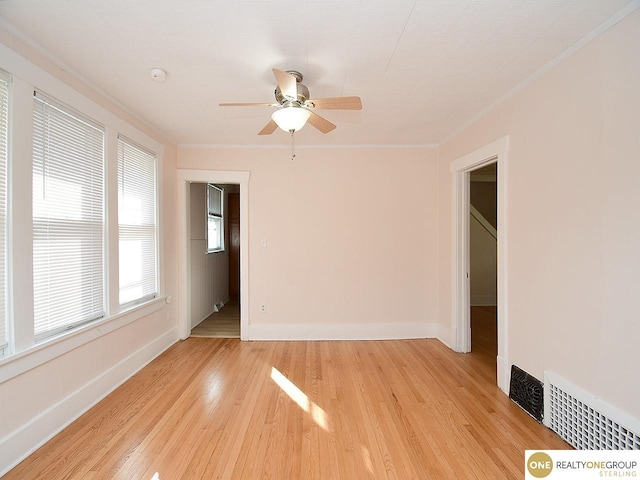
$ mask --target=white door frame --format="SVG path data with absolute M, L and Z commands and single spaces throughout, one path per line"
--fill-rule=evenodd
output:
M 248 244 L 248 192 L 249 172 L 220 171 L 210 170 L 191 170 L 177 169 L 178 182 L 177 201 L 178 235 L 178 302 L 179 330 L 180 338 L 184 340 L 190 336 L 191 299 L 190 244 L 188 238 L 190 230 L 190 205 L 189 184 L 193 182 L 204 183 L 233 184 L 239 184 L 240 188 L 240 332 L 241 340 L 249 340 L 249 281 L 248 277 L 249 267 Z
M 504 392 L 508 392 L 509 382 L 507 297 L 507 227 L 506 219 L 507 177 L 507 156 L 509 137 L 505 136 L 453 161 L 450 166 L 452 177 L 452 202 L 453 228 L 452 237 L 453 241 L 452 252 L 452 338 L 454 342 L 454 349 L 459 352 L 471 352 L 470 300 L 469 273 L 470 267 L 469 250 L 469 172 L 492 163 L 497 163 L 497 220 L 498 224 L 497 281 L 498 352 L 497 359 L 497 384 Z

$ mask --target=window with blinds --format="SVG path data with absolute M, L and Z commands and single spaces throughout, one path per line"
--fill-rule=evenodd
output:
M 157 176 L 156 155 L 138 146 L 120 135 L 118 141 L 118 205 L 119 239 L 119 301 L 121 306 L 134 305 L 158 296 L 157 267 L 157 197 L 156 190 Z
M 8 349 L 7 281 L 7 176 L 8 154 L 8 121 L 9 99 L 9 76 L 0 71 L 0 356 L 4 355 Z
M 105 313 L 104 254 L 104 141 L 105 135 L 104 128 L 85 117 L 37 92 L 34 97 L 33 154 L 33 263 L 34 285 L 34 330 L 36 341 L 103 317 Z
M 224 251 L 224 233 L 223 210 L 223 190 L 215 185 L 207 184 L 207 251 L 210 252 Z

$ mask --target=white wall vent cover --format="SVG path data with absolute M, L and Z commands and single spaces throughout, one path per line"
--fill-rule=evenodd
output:
M 553 372 L 545 371 L 544 424 L 559 435 L 576 449 L 585 450 L 640 450 L 640 422 L 636 419 L 587 392 L 561 377 Z

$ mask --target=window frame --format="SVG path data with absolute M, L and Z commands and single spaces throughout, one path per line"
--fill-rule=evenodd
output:
M 93 215 L 99 210 L 99 217 L 85 218 L 85 209 L 80 213 L 81 219 L 65 218 L 48 215 L 36 216 L 36 203 L 32 204 L 33 253 L 32 266 L 34 273 L 33 285 L 34 291 L 34 314 L 33 321 L 35 342 L 37 343 L 65 332 L 103 319 L 107 317 L 107 264 L 106 260 L 107 238 L 107 224 L 106 203 L 107 199 L 106 150 L 106 127 L 93 119 L 37 89 L 34 93 L 34 108 L 33 112 L 34 124 L 32 139 L 33 150 L 32 165 L 39 159 L 36 152 L 36 126 L 37 104 L 60 112 L 59 117 L 43 114 L 47 119 L 52 118 L 58 121 L 64 116 L 72 119 L 75 124 L 70 126 L 68 131 L 63 132 L 67 135 L 65 146 L 69 143 L 85 143 L 81 147 L 89 148 L 85 139 L 78 140 L 74 138 L 78 133 L 78 129 L 81 124 L 100 134 L 99 154 L 92 152 L 99 159 L 87 182 L 71 182 L 73 186 L 78 186 L 83 200 L 80 204 L 85 205 L 87 187 L 98 200 L 97 209 L 91 207 Z M 51 322 L 52 316 L 46 316 L 50 321 L 36 319 L 36 246 L 37 238 L 36 231 L 41 224 L 49 233 L 45 236 L 55 244 L 57 238 L 62 238 L 67 250 L 69 241 L 83 239 L 81 249 L 85 249 L 86 238 L 93 239 L 93 230 L 100 232 L 99 241 L 90 240 L 93 252 L 91 257 L 82 257 L 80 264 L 86 265 L 86 258 L 93 258 L 92 270 L 99 267 L 98 275 L 91 271 L 90 282 L 86 280 L 87 269 L 82 267 L 79 279 L 71 274 L 69 278 L 79 283 L 82 289 L 82 304 L 86 304 L 87 292 L 92 292 L 89 296 L 94 299 L 88 303 L 95 304 L 90 315 L 83 313 L 86 307 L 82 307 L 82 316 L 64 321 Z M 79 178 L 81 174 L 75 166 L 83 164 L 76 155 L 75 160 L 67 158 L 61 162 L 66 169 L 60 173 L 65 173 L 57 179 L 48 172 L 43 177 L 43 189 L 47 178 L 53 186 L 53 181 L 61 178 Z M 73 229 L 73 235 L 56 236 L 55 229 L 48 228 L 51 224 L 64 226 L 68 224 L 71 228 L 64 228 L 65 233 Z M 68 158 L 75 154 L 83 154 L 82 160 L 86 158 L 87 150 L 63 150 Z M 51 136 L 43 138 L 43 149 L 48 149 L 56 141 Z M 36 173 L 35 168 L 32 172 L 32 197 L 35 201 Z M 87 231 L 74 229 L 73 224 L 87 225 Z M 42 154 L 43 170 L 45 160 L 52 160 L 48 154 Z M 47 291 L 51 291 L 51 285 L 55 287 L 56 282 L 48 283 Z M 96 253 L 95 243 L 99 243 L 99 257 Z M 52 304 L 46 300 L 46 310 L 50 309 Z M 96 191 L 91 190 L 95 182 L 98 187 Z M 52 323 L 56 326 L 45 327 L 46 323 Z M 47 265 L 52 256 L 46 255 Z M 60 314 L 57 318 L 62 318 L 66 314 Z M 43 205 L 47 209 L 48 201 Z M 46 267 L 49 273 L 52 268 Z M 72 261 L 64 264 L 69 266 Z M 47 124 L 42 128 L 48 128 Z
M 0 359 L 0 384 L 84 345 L 92 344 L 101 338 L 166 308 L 171 299 L 165 290 L 165 213 L 162 189 L 165 185 L 163 168 L 166 145 L 157 133 L 133 123 L 116 108 L 111 108 L 69 85 L 0 43 L 0 53 L 2 57 L 2 68 L 11 79 L 9 178 L 8 219 L 21 219 L 12 222 L 8 230 L 9 260 L 8 284 L 10 326 L 10 351 Z M 32 177 L 33 93 L 36 88 L 50 97 L 106 127 L 106 221 L 107 231 L 106 250 L 106 317 L 36 342 L 33 329 L 32 208 Z M 118 283 L 117 186 L 116 139 L 118 132 L 157 154 L 158 184 L 158 297 L 125 310 L 118 309 Z M 28 160 L 12 162 L 11 158 Z M 175 153 L 169 150 L 173 162 Z
M 206 192 L 205 199 L 206 205 L 205 212 L 206 216 L 205 223 L 205 236 L 207 249 L 206 253 L 217 253 L 225 251 L 225 217 L 224 213 L 225 207 L 225 188 L 209 183 L 206 186 Z M 217 238 L 219 246 L 212 248 L 210 244 L 210 234 L 209 227 L 211 219 L 217 219 L 219 227 Z M 212 189 L 219 192 L 220 200 L 219 199 L 220 206 L 219 213 L 215 211 L 212 211 L 210 197 Z
M 154 285 L 153 292 L 145 294 L 137 298 L 122 302 L 121 298 L 122 280 L 122 272 L 119 265 L 118 286 L 118 302 L 120 310 L 127 309 L 137 305 L 142 304 L 157 298 L 160 294 L 160 227 L 159 208 L 160 204 L 159 197 L 159 165 L 158 154 L 130 139 L 121 133 L 117 135 L 118 148 L 117 159 L 118 177 L 116 187 L 118 191 L 118 260 L 120 263 L 121 257 L 121 243 L 120 228 L 122 224 L 120 217 L 120 176 L 119 172 L 120 166 L 120 144 L 126 145 L 153 159 L 153 228 L 154 232 L 153 237 L 154 245 L 153 260 L 154 264 L 153 273 L 154 276 L 153 281 Z

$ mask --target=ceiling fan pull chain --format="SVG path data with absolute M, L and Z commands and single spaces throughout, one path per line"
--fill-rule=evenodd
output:
M 292 142 L 292 149 L 291 154 L 292 152 L 291 160 L 294 160 L 296 156 L 295 151 L 295 138 L 294 136 L 295 130 L 291 129 L 293 130 L 290 130 Z

